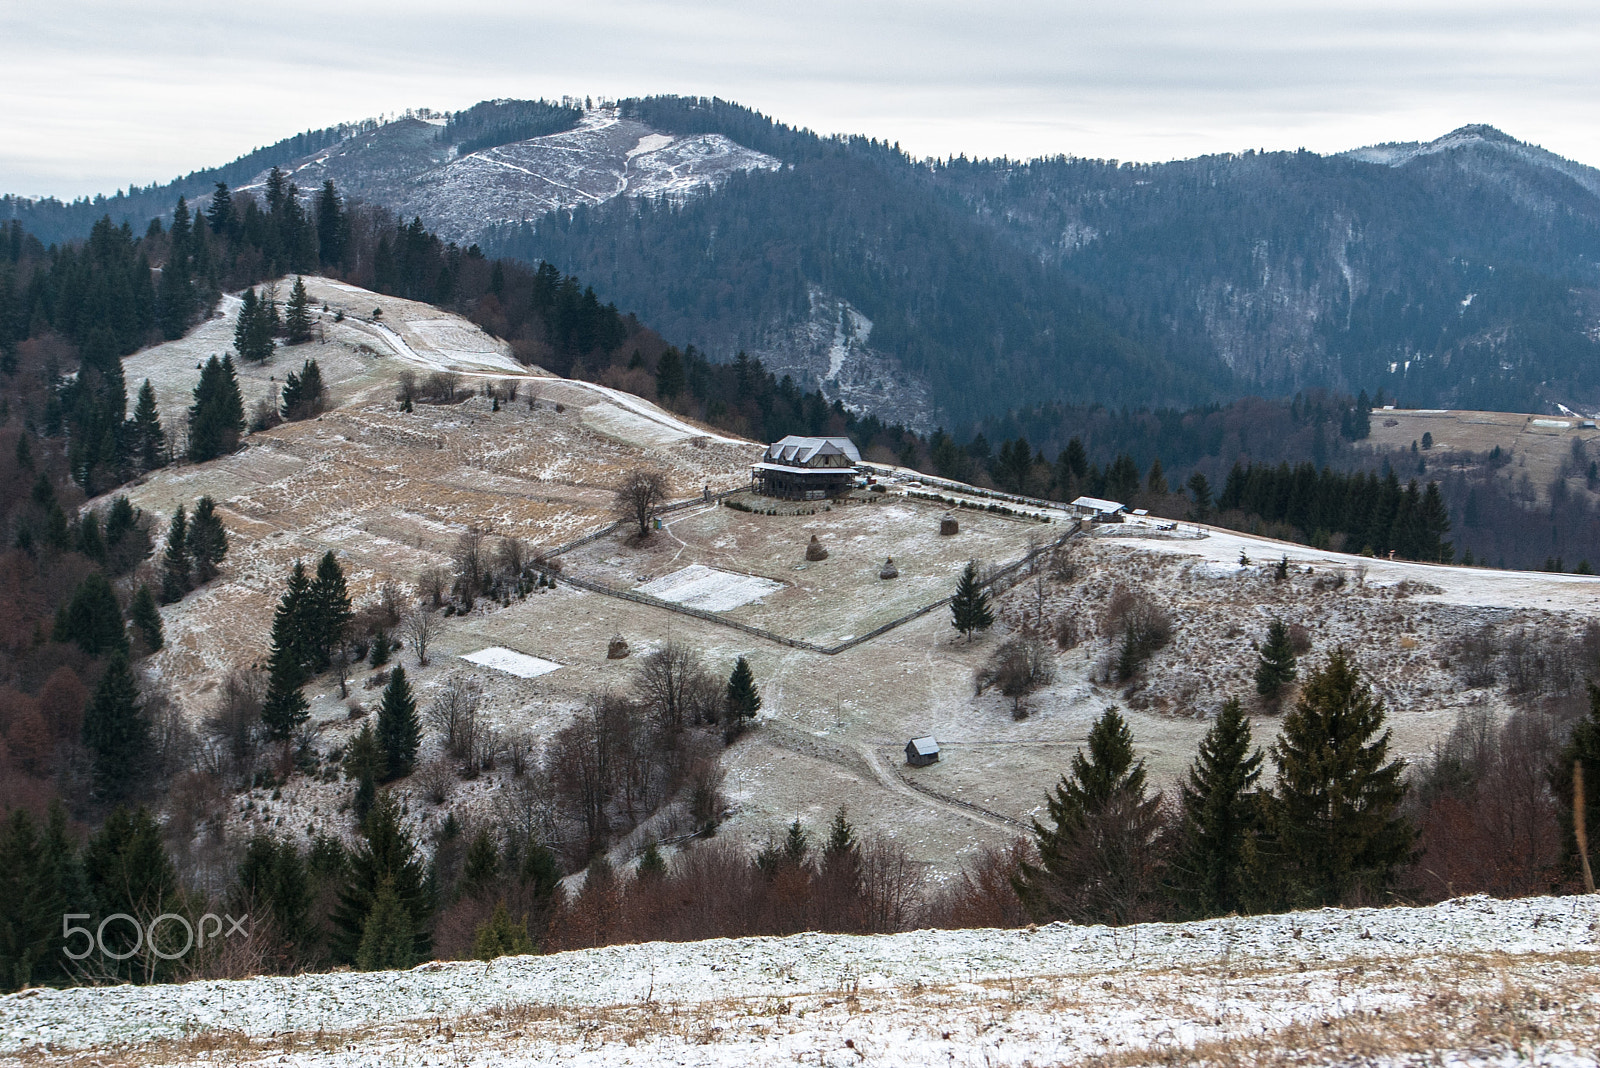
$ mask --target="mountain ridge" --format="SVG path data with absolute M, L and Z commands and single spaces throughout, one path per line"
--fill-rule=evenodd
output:
M 457 155 L 431 112 L 359 129 L 282 164 L 305 190 L 331 178 L 347 193 L 420 218 L 446 238 L 583 275 L 601 295 L 719 360 L 747 350 L 808 388 L 918 428 L 975 426 L 1016 406 L 1045 402 L 1180 407 L 1257 392 L 1382 390 L 1415 406 L 1540 410 L 1600 405 L 1600 392 L 1584 370 L 1600 357 L 1600 173 L 1479 123 L 1428 141 L 1369 146 L 1335 154 L 1248 151 L 1143 165 L 1057 156 L 1030 160 L 914 160 L 896 146 L 863 137 L 823 137 L 717 98 L 645 97 L 585 108 L 568 129 Z M 513 103 L 485 104 L 479 127 L 490 129 Z M 97 204 L 70 210 L 98 218 Z M 850 335 L 855 316 L 871 330 Z

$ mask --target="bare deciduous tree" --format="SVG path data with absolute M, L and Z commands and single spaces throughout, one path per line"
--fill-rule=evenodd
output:
M 1036 636 L 1019 636 L 1008 639 L 996 650 L 989 662 L 976 674 L 975 687 L 978 694 L 991 687 L 998 688 L 1003 695 L 1012 699 L 1014 718 L 1026 717 L 1026 698 L 1036 690 L 1053 682 L 1055 677 L 1053 655 L 1047 643 Z
M 475 758 L 480 754 L 482 726 L 479 715 L 482 702 L 481 688 L 473 681 L 462 676 L 455 675 L 448 678 L 426 710 L 428 723 L 443 736 L 446 751 L 455 759 L 475 763 Z
M 428 662 L 427 652 L 431 640 L 436 634 L 438 622 L 429 610 L 419 609 L 406 620 L 404 626 L 407 642 L 417 659 L 419 666 L 426 666 Z
M 636 469 L 626 475 L 616 491 L 613 506 L 613 514 L 619 521 L 637 523 L 640 538 L 647 537 L 649 533 L 649 523 L 666 501 L 668 492 L 665 476 L 662 472 L 645 469 Z
M 205 729 L 210 738 L 221 745 L 227 758 L 236 764 L 242 764 L 254 757 L 260 738 L 260 716 L 267 683 L 265 671 L 249 667 L 235 667 L 226 674 L 221 682 L 211 714 L 205 719 Z
M 442 567 L 434 566 L 426 569 L 419 574 L 417 582 L 419 600 L 433 609 L 442 606 L 445 593 L 449 587 L 449 577 Z
M 462 602 L 470 606 L 487 585 L 488 571 L 488 555 L 483 536 L 479 531 L 472 529 L 460 535 L 451 556 L 455 572 L 453 586 L 454 593 Z
M 664 646 L 642 658 L 634 686 L 637 695 L 657 724 L 665 731 L 675 732 L 696 721 L 708 711 L 707 704 L 714 710 L 721 692 L 714 679 L 710 678 L 696 653 L 686 645 L 670 639 Z
M 509 583 L 515 583 L 521 576 L 529 561 L 529 556 L 526 543 L 523 539 L 513 536 L 502 538 L 498 550 L 498 562 L 505 579 Z

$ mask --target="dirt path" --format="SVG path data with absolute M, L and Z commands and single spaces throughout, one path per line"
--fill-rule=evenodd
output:
M 878 779 L 890 791 L 914 800 L 926 807 L 938 808 L 966 818 L 989 828 L 1014 835 L 1021 825 L 989 815 L 965 804 L 945 800 L 913 788 L 884 766 L 871 746 L 866 743 L 858 743 L 857 750 Z

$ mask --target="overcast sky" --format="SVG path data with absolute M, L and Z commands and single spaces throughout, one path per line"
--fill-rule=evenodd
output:
M 0 192 L 73 196 L 158 180 L 222 162 L 300 130 L 416 107 L 456 109 L 490 97 L 622 96 L 659 93 L 718 95 L 821 132 L 859 132 L 897 142 L 916 155 L 1030 156 L 1061 153 L 1132 160 L 1160 160 L 1253 147 L 1333 151 L 1379 141 L 1427 140 L 1467 123 L 1484 122 L 1592 166 L 1600 163 L 1600 3 L 1595 0 L 1342 0 L 1114 0 L 996 3 L 742 0 L 512 2 L 383 0 L 209 0 L 0 0 Z

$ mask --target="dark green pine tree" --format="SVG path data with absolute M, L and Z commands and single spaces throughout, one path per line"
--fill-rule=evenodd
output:
M 220 235 L 227 231 L 232 220 L 232 198 L 230 189 L 225 182 L 217 181 L 206 212 L 206 216 L 213 233 Z
M 480 829 L 469 844 L 466 854 L 460 886 L 461 895 L 479 899 L 492 890 L 498 879 L 500 872 L 499 850 L 489 829 L 485 827 Z
M 1187 486 L 1194 502 L 1191 511 L 1191 517 L 1197 522 L 1206 522 L 1212 510 L 1212 494 L 1210 485 L 1203 473 L 1196 471 L 1188 479 Z
M 323 411 L 326 403 L 326 390 L 317 362 L 313 359 L 307 359 L 299 373 L 291 372 L 287 374 L 281 398 L 280 413 L 285 421 L 301 420 L 313 417 Z
M 276 307 L 270 300 L 258 295 L 254 289 L 247 289 L 241 297 L 242 304 L 236 324 L 234 339 L 234 347 L 241 360 L 253 363 L 264 363 L 272 357 L 275 347 L 274 339 L 278 328 L 278 319 Z
M 14 808 L 0 828 L 0 992 L 10 992 L 26 986 L 62 982 L 68 978 L 65 966 L 71 962 L 63 953 L 62 916 L 82 907 L 88 897 L 68 830 L 65 809 L 59 801 L 52 803 L 45 825 L 42 829 L 24 806 Z
M 305 625 L 311 641 L 311 672 L 316 673 L 327 669 L 345 637 L 347 628 L 352 618 L 351 604 L 342 570 L 332 551 L 327 551 L 320 560 L 315 578 L 310 585 Z
M 336 268 L 344 263 L 348 236 L 348 224 L 341 201 L 333 181 L 329 179 L 324 181 L 316 203 L 316 225 L 319 261 L 324 268 Z
M 1338 905 L 1357 892 L 1382 893 L 1411 848 L 1413 831 L 1399 811 L 1408 787 L 1402 779 L 1404 760 L 1386 761 L 1390 733 L 1384 729 L 1385 709 L 1342 648 L 1304 681 L 1294 710 L 1286 718 L 1272 754 L 1277 767 L 1277 787 L 1272 805 L 1279 857 L 1292 903 L 1313 906 Z
M 1089 756 L 1079 750 L 1072 760 L 1070 777 L 1064 776 L 1046 801 L 1051 827 L 1034 820 L 1033 831 L 1040 862 L 1020 864 L 1012 884 L 1030 914 L 1039 920 L 1069 919 L 1074 922 L 1123 924 L 1137 918 L 1153 895 L 1157 884 L 1155 841 L 1160 823 L 1159 798 L 1147 798 L 1144 761 L 1136 761 L 1132 733 L 1114 705 L 1095 722 L 1088 737 Z
M 234 347 L 241 359 L 250 362 L 257 362 L 252 347 L 252 331 L 258 315 L 258 299 L 255 289 L 245 289 L 241 296 L 241 305 L 236 322 L 234 337 Z
M 176 508 L 168 529 L 162 563 L 162 602 L 168 604 L 178 602 L 192 587 L 193 562 L 190 555 L 187 513 L 181 503 Z
M 131 602 L 129 613 L 130 621 L 142 639 L 146 651 L 153 652 L 162 648 L 164 644 L 164 633 L 162 621 L 156 601 L 147 584 L 142 583 Z
M 284 323 L 287 344 L 292 345 L 302 344 L 310 340 L 312 331 L 312 322 L 309 306 L 309 300 L 302 277 L 297 276 L 286 306 Z
M 146 378 L 137 395 L 135 410 L 128 429 L 129 449 L 140 470 L 149 471 L 164 466 L 167 461 L 166 450 L 166 436 L 160 420 L 156 402 L 156 395 L 150 380 Z
M 309 707 L 300 689 L 308 679 L 310 638 L 305 625 L 310 585 L 302 562 L 296 560 L 285 591 L 275 612 L 271 635 L 271 649 L 268 666 L 268 686 L 262 709 L 262 719 L 269 739 L 286 742 L 309 717 Z
M 193 315 L 195 301 L 192 282 L 191 251 L 192 233 L 191 220 L 184 197 L 179 197 L 169 233 L 169 253 L 166 263 L 162 266 L 157 291 L 160 324 L 163 335 L 170 340 L 182 337 Z
M 358 823 L 363 822 L 377 799 L 377 782 L 383 771 L 382 753 L 371 725 L 367 723 L 353 740 L 347 752 L 344 762 L 344 769 L 347 776 L 356 781 L 357 787 L 352 800 L 352 808 Z
M 92 759 L 95 794 L 104 800 L 116 800 L 127 796 L 136 785 L 150 747 L 149 727 L 142 714 L 138 691 L 125 653 L 119 650 L 113 653 L 85 711 L 82 727 L 82 740 Z
M 737 660 L 728 682 L 725 695 L 728 712 L 735 725 L 742 726 L 746 720 L 753 718 L 760 710 L 762 702 L 753 672 L 746 658 L 741 656 Z
M 1443 501 L 1437 482 L 1430 482 L 1423 495 L 1419 511 L 1422 535 L 1418 558 L 1431 562 L 1450 563 L 1454 558 L 1454 548 L 1451 542 L 1444 540 L 1444 536 L 1450 529 L 1448 511 Z
M 310 916 L 313 895 L 310 874 L 304 857 L 291 841 L 280 840 L 266 833 L 257 833 L 250 839 L 236 875 L 233 905 L 258 920 L 270 919 L 280 957 L 293 957 L 298 949 L 309 948 L 314 936 Z M 252 937 L 257 937 L 258 926 L 253 925 Z
M 58 611 L 52 636 L 53 641 L 75 643 L 88 656 L 100 656 L 127 650 L 127 639 L 120 606 L 108 580 L 102 571 L 92 571 L 77 587 L 70 602 Z
M 142 806 L 133 812 L 120 805 L 112 811 L 98 833 L 87 842 L 83 854 L 83 868 L 88 889 L 100 916 L 122 913 L 135 917 L 145 929 L 156 916 L 170 912 L 183 913 L 184 903 L 176 869 L 165 848 L 160 826 L 148 810 Z M 178 966 L 178 960 L 163 961 L 145 954 L 134 954 L 120 966 L 125 978 L 144 979 L 147 964 L 153 963 L 156 979 L 169 978 Z M 110 956 L 132 950 L 136 936 L 128 923 L 108 924 L 103 931 Z M 166 924 L 157 929 L 169 953 L 182 948 L 183 933 L 180 925 Z
M 407 680 L 403 667 L 397 666 L 392 670 L 389 681 L 383 692 L 377 720 L 377 738 L 385 780 L 393 780 L 409 774 L 413 768 L 420 741 L 420 725 L 411 688 Z
M 1201 918 L 1245 910 L 1250 900 L 1250 873 L 1254 855 L 1254 841 L 1261 831 L 1262 802 L 1258 790 L 1263 754 L 1258 747 L 1252 752 L 1251 726 L 1237 697 L 1228 699 L 1202 741 L 1185 783 L 1180 784 L 1182 811 L 1181 833 L 1172 878 L 1184 912 Z
M 1255 678 L 1258 694 L 1270 700 L 1278 696 L 1283 687 L 1297 678 L 1297 661 L 1293 648 L 1288 626 L 1280 619 L 1274 619 L 1269 625 L 1266 641 L 1260 648 Z
M 682 358 L 677 349 L 669 346 L 657 360 L 656 375 L 656 385 L 657 393 L 660 398 L 668 400 L 682 393 L 686 385 L 686 372 Z
M 511 917 L 504 899 L 498 900 L 489 920 L 480 925 L 475 933 L 473 945 L 473 958 L 480 960 L 492 960 L 504 956 L 525 955 L 537 952 L 537 948 L 528 932 L 526 915 L 515 922 Z M 644 873 L 644 863 L 641 859 L 639 878 L 649 878 Z
M 387 884 L 396 901 L 405 911 L 411 934 L 411 963 L 428 958 L 432 947 L 427 925 L 434 909 L 425 866 L 402 824 L 399 802 L 386 791 L 379 795 L 363 823 L 363 843 L 350 857 L 348 876 L 332 912 L 331 950 L 336 961 L 355 964 L 382 890 Z
M 210 496 L 203 496 L 198 501 L 188 527 L 186 545 L 193 567 L 195 583 L 203 584 L 216 577 L 220 563 L 226 557 L 228 542 L 226 531 L 216 511 L 215 503 Z
M 243 404 L 231 356 L 218 357 L 213 355 L 203 367 L 200 379 L 194 391 L 194 401 L 188 412 L 188 456 L 192 462 L 204 462 L 233 451 L 244 429 Z
M 363 928 L 354 965 L 364 971 L 408 969 L 417 963 L 415 947 L 416 926 L 394 887 L 392 879 L 385 879 L 380 885 Z
M 980 630 L 985 630 L 993 624 L 994 618 L 988 602 L 988 595 L 980 583 L 977 561 L 967 562 L 951 601 L 952 621 L 954 627 L 971 641 L 973 633 Z

